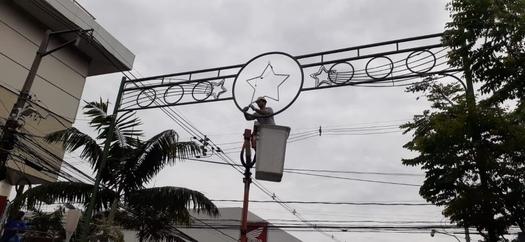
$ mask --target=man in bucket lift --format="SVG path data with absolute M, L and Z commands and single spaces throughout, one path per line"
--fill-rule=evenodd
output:
M 256 136 L 260 125 L 276 125 L 273 116 L 273 109 L 266 106 L 267 100 L 262 96 L 257 98 L 255 102 L 257 104 L 257 108 L 252 104 L 251 104 L 243 109 L 244 115 L 246 120 L 256 120 L 254 123 L 254 128 L 253 130 L 251 143 L 254 150 L 256 146 Z M 248 108 L 252 108 L 255 112 L 252 114 L 248 113 Z

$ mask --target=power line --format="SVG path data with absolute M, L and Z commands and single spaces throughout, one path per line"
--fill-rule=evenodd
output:
M 233 241 L 237 241 L 239 240 L 235 238 L 222 231 L 213 225 L 210 224 L 201 219 L 197 218 L 194 216 L 190 215 L 191 218 L 203 224 L 208 228 L 210 228 L 229 238 L 233 240 Z M 237 229 L 239 228 L 237 225 Z
M 345 225 L 318 224 L 312 225 L 278 225 L 268 224 L 267 226 L 268 228 L 287 229 L 299 229 L 303 228 L 310 229 L 345 229 L 349 230 L 354 229 L 359 229 L 382 230 L 419 230 L 442 229 L 458 229 L 456 225 L 437 225 L 433 224 L 425 225 L 405 225 L 401 226 L 397 225 L 385 226 L 375 226 L 369 225 L 370 226 L 349 225 L 345 226 Z M 229 225 L 214 225 L 215 227 L 225 229 L 238 229 L 238 225 Z M 194 226 L 190 228 L 198 228 L 200 227 Z
M 391 176 L 403 176 L 416 177 L 420 177 L 424 176 L 423 174 L 409 173 L 387 172 L 379 172 L 361 171 L 339 170 L 317 169 L 311 169 L 291 168 L 285 168 L 285 171 L 303 171 L 310 172 L 329 173 L 350 174 L 370 175 Z
M 318 222 L 325 223 L 349 223 L 347 224 L 356 223 L 369 223 L 392 224 L 443 224 L 443 221 L 413 220 L 340 220 L 314 219 L 312 220 L 308 220 L 309 222 L 320 223 Z M 270 222 L 273 224 L 287 223 L 300 222 L 299 220 L 293 219 L 270 218 L 264 220 Z M 201 220 L 212 222 L 240 222 L 240 219 L 231 219 L 211 218 L 206 219 Z
M 285 172 L 293 174 L 311 176 L 326 178 L 339 179 L 344 180 L 359 181 L 364 182 L 375 183 L 393 185 L 405 186 L 414 187 L 419 187 L 422 185 L 406 183 L 394 182 L 383 181 L 355 178 L 343 177 L 327 175 L 323 175 L 311 173 L 292 171 L 285 171 Z
M 307 201 L 292 200 L 288 201 L 280 201 L 280 203 L 293 204 L 306 204 L 329 205 L 345 205 L 366 206 L 434 206 L 433 204 L 427 203 L 413 203 L 391 202 L 339 202 L 317 201 Z M 220 202 L 225 202 L 242 203 L 242 200 L 234 199 L 211 199 L 211 201 Z M 250 203 L 275 203 L 275 200 L 250 200 Z
M 366 175 L 370 175 L 393 176 L 412 176 L 417 177 L 424 176 L 424 175 L 413 173 L 407 173 L 387 172 L 383 172 L 361 171 L 339 170 L 317 169 L 312 169 L 292 168 L 284 168 L 284 172 L 291 172 L 304 171 L 308 172 L 329 173 L 352 174 Z M 186 158 L 186 160 L 188 160 L 205 163 L 221 165 L 226 165 L 231 166 L 231 164 L 224 162 L 208 160 L 192 158 Z M 242 167 L 242 165 L 241 165 L 237 165 L 235 166 Z

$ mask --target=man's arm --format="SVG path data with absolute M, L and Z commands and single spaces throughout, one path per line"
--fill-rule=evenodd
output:
M 249 106 L 246 107 L 242 109 L 243 111 L 244 116 L 246 120 L 250 121 L 256 119 L 256 117 L 254 115 L 250 114 L 247 112 L 249 108 Z
M 269 116 L 269 115 L 273 114 L 273 110 L 271 108 L 267 107 L 266 106 L 265 110 L 258 109 L 258 108 L 252 105 L 250 107 L 256 112 L 252 115 L 259 117 L 265 116 Z

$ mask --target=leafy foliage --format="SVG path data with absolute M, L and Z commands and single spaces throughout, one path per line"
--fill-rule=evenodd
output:
M 65 210 L 63 207 L 59 207 L 58 209 L 53 212 L 49 213 L 44 212 L 37 209 L 31 209 L 32 215 L 29 220 L 29 224 L 31 229 L 30 232 L 25 233 L 24 237 L 24 241 L 38 241 L 43 238 L 49 238 L 50 240 L 63 239 L 65 236 L 65 231 L 62 225 L 62 220 Z
M 428 201 L 445 208 L 443 213 L 459 225 L 475 226 L 482 233 L 492 226 L 499 235 L 504 234 L 509 225 L 516 225 L 523 226 L 524 191 L 523 174 L 525 166 L 525 128 L 523 120 L 524 116 L 517 111 L 507 112 L 503 109 L 495 107 L 478 106 L 477 113 L 479 129 L 482 135 L 480 145 L 473 141 L 466 97 L 462 94 L 461 89 L 456 89 L 456 84 L 447 84 L 423 83 L 410 88 L 408 91 L 426 93 L 426 98 L 431 101 L 432 109 L 424 111 L 422 115 L 415 116 L 413 121 L 401 126 L 406 133 L 413 132 L 413 139 L 403 146 L 407 149 L 418 152 L 418 156 L 408 159 L 403 159 L 403 164 L 411 166 L 419 166 L 426 171 L 426 178 L 420 190 L 420 194 Z M 478 160 L 476 159 L 482 153 L 487 160 L 486 171 L 490 175 L 487 189 L 482 188 Z M 487 216 L 487 211 L 494 215 L 493 219 Z
M 42 204 L 50 204 L 58 202 L 61 203 L 82 203 L 87 204 L 91 195 L 93 188 L 91 184 L 72 182 L 54 182 L 56 183 L 44 184 L 29 189 L 14 200 L 11 206 L 19 208 L 23 205 L 30 209 L 34 209 Z M 97 196 L 96 210 L 108 209 L 112 201 L 117 198 L 117 193 L 111 190 L 100 188 L 98 198 Z
M 118 213 L 116 220 L 126 229 L 136 230 L 140 232 L 136 233 L 139 241 L 158 241 L 181 242 L 188 241 L 183 239 L 187 236 L 183 234 L 174 227 L 174 225 L 182 221 L 174 221 L 172 215 L 162 210 L 158 210 L 148 206 L 145 207 L 133 206 L 124 211 Z M 178 218 L 180 218 L 180 214 L 178 214 Z
M 190 223 L 189 209 L 214 215 L 218 215 L 218 211 L 214 204 L 201 193 L 189 189 L 174 187 L 144 188 L 146 184 L 166 166 L 188 157 L 196 155 L 200 152 L 199 148 L 194 142 L 179 142 L 177 133 L 173 130 L 166 130 L 145 141 L 140 139 L 142 132 L 136 128 L 142 123 L 131 113 L 126 113 L 115 120 L 114 132 L 110 132 L 110 126 L 114 117 L 107 114 L 107 103 L 101 102 L 91 102 L 86 104 L 84 113 L 91 118 L 90 125 L 98 133 L 96 140 L 73 128 L 60 131 L 51 134 L 46 137 L 49 142 L 62 143 L 67 151 L 81 150 L 81 157 L 91 162 L 94 169 L 99 170 L 102 151 L 101 147 L 107 139 L 111 139 L 111 145 L 108 152 L 107 165 L 101 172 L 102 181 L 110 187 L 101 189 L 97 199 L 96 209 L 100 211 L 111 207 L 108 218 L 99 218 L 92 229 L 105 238 L 113 238 L 119 242 L 119 234 L 115 233 L 112 214 L 117 212 L 119 202 L 127 209 L 118 214 L 125 214 L 127 218 L 118 220 L 122 224 L 139 230 L 140 238 L 157 241 L 164 239 L 176 242 L 179 235 L 173 228 L 173 224 L 186 224 Z M 35 187 L 25 192 L 16 203 L 18 207 L 24 204 L 28 207 L 32 207 L 39 203 L 63 202 L 88 203 L 93 187 L 89 184 L 66 182 L 59 182 Z
M 201 193 L 184 188 L 174 187 L 155 187 L 157 188 L 142 189 L 131 194 L 128 198 L 128 206 L 127 210 L 122 212 L 117 218 L 125 228 L 139 230 L 138 236 L 140 241 L 185 241 L 180 239 L 185 237 L 173 225 L 180 224 L 190 225 L 191 217 L 188 208 L 198 212 L 204 212 L 210 215 L 215 216 L 219 214 L 218 210 L 209 199 L 208 199 Z M 166 204 L 173 204 L 167 207 Z
M 78 149 L 83 147 L 80 156 L 81 158 L 90 162 L 94 168 L 98 168 L 98 161 L 100 160 L 102 153 L 102 149 L 96 141 L 89 136 L 81 132 L 77 128 L 71 127 L 64 130 L 57 131 L 50 134 L 45 137 L 45 140 L 50 143 L 62 143 L 64 150 L 69 151 L 74 151 Z
M 463 57 L 469 58 L 473 81 L 481 83 L 481 90 L 483 94 L 493 93 L 489 100 L 499 102 L 509 99 L 523 99 L 525 93 L 525 1 L 519 0 L 452 0 L 448 5 L 452 21 L 446 24 L 444 43 L 451 48 L 449 55 L 449 62 L 453 67 L 463 68 L 464 61 Z
M 64 207 L 60 207 L 52 213 L 47 213 L 33 208 L 31 218 L 29 219 L 29 223 L 31 226 L 31 230 L 46 232 L 50 230 L 62 230 L 62 217 L 64 214 Z
M 414 117 L 414 121 L 401 126 L 408 132 L 413 132 L 413 139 L 403 147 L 419 153 L 416 157 L 402 160 L 405 165 L 420 166 L 426 171 L 426 179 L 419 193 L 430 202 L 445 207 L 443 213 L 459 225 L 474 226 L 487 241 L 495 242 L 500 239 L 510 225 L 518 225 L 524 231 L 525 180 L 523 176 L 525 150 L 523 145 L 525 141 L 525 131 L 523 106 L 525 94 L 525 0 L 451 0 L 447 7 L 450 12 L 451 22 L 447 23 L 443 43 L 449 47 L 449 64 L 453 67 L 463 70 L 466 83 L 462 87 L 456 84 L 437 84 L 430 82 L 410 88 L 409 92 L 423 92 L 431 103 L 431 108 Z M 474 83 L 478 88 L 480 96 L 475 96 Z M 476 98 L 482 100 L 476 103 Z
M 94 222 L 90 227 L 90 235 L 88 238 L 89 241 L 94 242 L 103 241 L 124 242 L 124 235 L 120 229 L 120 227 L 116 225 L 112 222 L 107 220 L 107 218 L 101 217 L 97 217 Z
M 160 210 L 165 210 L 171 213 L 171 211 L 177 213 L 188 208 L 198 212 L 203 212 L 213 216 L 218 215 L 218 210 L 209 199 L 199 192 L 184 188 L 176 187 L 156 187 L 154 188 L 142 189 L 134 192 L 128 196 L 128 200 L 130 204 L 149 204 L 149 207 Z M 169 207 L 165 204 L 175 204 Z

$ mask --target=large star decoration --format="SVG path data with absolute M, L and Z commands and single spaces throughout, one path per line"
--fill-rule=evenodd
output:
M 224 79 L 219 82 L 215 83 L 216 82 L 212 82 L 210 83 L 212 88 L 211 91 L 211 95 L 212 95 L 214 99 L 218 99 L 220 96 L 221 95 L 227 91 L 228 90 L 224 87 L 225 79 Z M 219 88 L 216 88 L 217 87 Z
M 253 91 L 250 103 L 254 100 L 255 97 L 263 96 L 276 101 L 279 101 L 279 87 L 291 76 L 288 74 L 279 74 L 275 73 L 273 66 L 269 62 L 268 64 L 260 75 L 246 80 L 247 82 L 253 90 Z M 260 93 L 268 89 L 271 90 L 275 89 L 271 95 Z
M 315 87 L 319 87 L 324 84 L 328 85 L 326 86 L 330 86 L 333 84 L 332 83 L 329 78 L 329 75 L 331 75 L 335 74 L 335 71 L 326 69 L 325 66 L 321 66 L 319 70 L 317 72 L 310 75 L 315 81 Z

